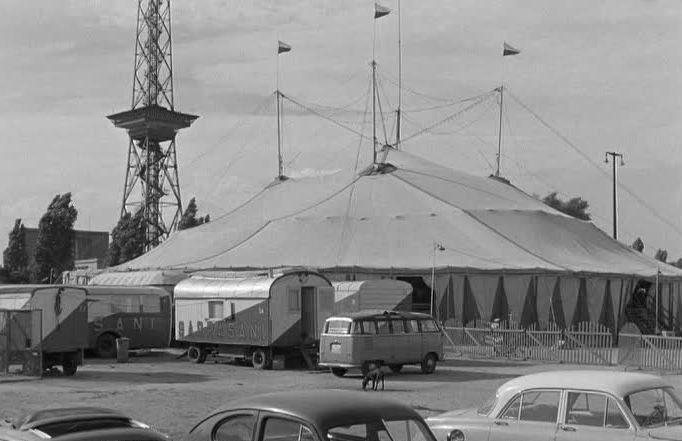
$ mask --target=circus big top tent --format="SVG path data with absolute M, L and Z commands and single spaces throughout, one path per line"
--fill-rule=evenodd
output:
M 552 321 L 561 325 L 593 320 L 611 327 L 620 322 L 621 313 L 637 280 L 653 281 L 659 271 L 661 305 L 675 317 L 679 316 L 682 271 L 654 260 L 614 240 L 591 223 L 566 216 L 500 179 L 474 176 L 438 165 L 386 146 L 381 152 L 379 164 L 351 178 L 340 174 L 311 178 L 275 181 L 236 209 L 199 227 L 175 233 L 157 248 L 113 270 L 180 269 L 194 271 L 313 267 L 335 280 L 392 277 L 411 281 L 418 292 L 417 278 L 428 292 L 432 270 L 435 266 L 435 309 L 441 318 L 467 322 L 477 319 L 511 318 L 527 323 Z

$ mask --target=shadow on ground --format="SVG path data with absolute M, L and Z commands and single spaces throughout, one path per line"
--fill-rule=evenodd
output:
M 432 374 L 423 374 L 417 369 L 413 370 L 405 369 L 397 374 L 386 374 L 385 379 L 386 383 L 393 382 L 445 382 L 454 383 L 463 382 L 508 379 L 518 377 L 518 374 L 473 371 L 459 370 L 437 370 Z M 359 374 L 355 375 L 351 373 L 343 377 L 353 381 L 358 381 L 363 377 Z
M 450 358 L 440 362 L 443 366 L 462 367 L 515 367 L 528 364 L 528 362 L 512 360 L 501 360 L 469 359 Z
M 206 382 L 215 379 L 208 375 L 185 373 L 163 371 L 147 372 L 126 372 L 113 370 L 109 371 L 96 370 L 96 371 L 91 370 L 89 371 L 79 371 L 71 378 L 75 381 L 81 382 L 116 383 L 137 384 L 172 384 L 189 383 Z M 58 376 L 62 378 L 70 378 L 59 375 Z

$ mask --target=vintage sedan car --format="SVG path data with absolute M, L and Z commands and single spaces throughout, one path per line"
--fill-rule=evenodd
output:
M 201 420 L 190 431 L 188 441 L 436 441 L 422 417 L 411 407 L 395 401 L 381 398 L 369 393 L 334 390 L 317 390 L 313 391 L 281 392 L 255 396 L 237 401 L 213 412 Z
M 507 382 L 498 388 L 494 397 L 477 409 L 456 410 L 428 418 L 427 422 L 439 441 L 578 441 L 673 440 L 682 441 L 682 402 L 671 387 L 661 378 L 653 375 L 603 370 L 575 370 L 571 371 L 554 371 L 522 376 Z
M 115 410 L 90 407 L 72 407 L 41 410 L 24 415 L 13 422 L 7 421 L 0 423 L 0 441 L 33 441 L 50 439 L 61 441 L 105 441 L 110 440 L 127 441 L 169 441 L 168 436 L 153 429 L 148 425 L 135 420 Z

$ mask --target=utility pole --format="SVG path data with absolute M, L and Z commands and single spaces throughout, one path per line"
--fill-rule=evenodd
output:
M 608 152 L 608 150 L 605 154 L 605 163 L 609 163 L 609 156 L 611 156 L 612 163 L 613 169 L 613 238 L 617 240 L 617 165 L 616 158 L 620 158 L 620 165 L 625 166 L 623 154 L 618 152 Z

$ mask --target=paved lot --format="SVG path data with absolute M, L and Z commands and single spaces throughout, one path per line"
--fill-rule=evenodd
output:
M 23 412 L 47 407 L 87 405 L 116 408 L 169 434 L 180 441 L 194 422 L 213 409 L 245 395 L 274 391 L 309 389 L 341 389 L 360 390 L 360 375 L 351 373 L 342 379 L 325 372 L 300 370 L 257 371 L 252 368 L 233 364 L 208 362 L 200 366 L 176 358 L 176 353 L 155 352 L 133 358 L 126 364 L 89 359 L 73 378 L 57 376 L 27 381 L 0 381 L 0 418 L 11 418 Z M 426 416 L 455 408 L 477 406 L 502 383 L 511 378 L 522 374 L 554 369 L 585 369 L 578 366 L 540 365 L 469 360 L 453 360 L 440 364 L 434 375 L 422 375 L 416 367 L 405 367 L 402 373 L 387 377 L 385 392 L 376 392 L 408 403 Z M 682 388 L 682 376 L 668 376 L 669 380 L 678 388 Z

